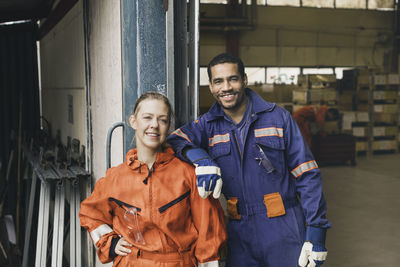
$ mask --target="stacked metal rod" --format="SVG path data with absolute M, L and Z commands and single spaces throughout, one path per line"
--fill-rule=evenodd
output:
M 22 267 L 27 267 L 29 263 L 29 247 L 33 223 L 35 219 L 33 215 L 37 182 L 37 178 L 39 178 L 40 184 L 40 192 L 38 208 L 35 267 L 46 266 L 51 257 L 51 267 L 61 267 L 63 264 L 63 258 L 65 230 L 64 220 L 65 218 L 66 196 L 66 192 L 70 193 L 67 197 L 70 202 L 69 226 L 70 248 L 69 266 L 74 267 L 81 267 L 81 233 L 78 215 L 81 200 L 80 189 L 80 183 L 91 175 L 85 170 L 85 151 L 83 145 L 81 152 L 79 148 L 79 141 L 68 138 L 68 142 L 67 147 L 63 147 L 59 142 L 52 148 L 39 147 L 39 152 L 34 147 L 33 141 L 29 146 L 23 146 L 23 150 L 24 156 L 31 166 L 32 172 L 32 178 L 26 219 L 25 236 Z M 48 231 L 52 225 L 52 234 Z M 54 212 L 50 213 L 52 207 L 54 207 Z M 51 254 L 47 252 L 51 247 Z

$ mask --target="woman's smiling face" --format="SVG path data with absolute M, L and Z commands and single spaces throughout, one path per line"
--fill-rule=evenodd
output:
M 130 117 L 130 122 L 132 127 L 136 132 L 136 146 L 139 148 L 147 148 L 153 150 L 157 152 L 162 150 L 162 144 L 165 142 L 170 124 L 169 111 L 168 107 L 163 101 L 156 99 L 145 99 L 139 104 L 138 109 L 136 113 Z

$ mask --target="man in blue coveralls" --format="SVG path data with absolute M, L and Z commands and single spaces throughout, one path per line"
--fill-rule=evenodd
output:
M 273 103 L 266 102 L 257 94 L 247 87 L 247 79 L 242 61 L 237 57 L 224 53 L 213 58 L 208 66 L 209 86 L 211 92 L 217 101 L 208 112 L 194 121 L 176 130 L 168 137 L 168 141 L 181 159 L 192 162 L 196 167 L 196 171 L 199 194 L 205 198 L 212 193 L 215 198 L 219 197 L 221 189 L 227 200 L 227 210 L 229 217 L 228 230 L 228 250 L 227 265 L 236 267 L 265 266 L 272 267 L 319 266 L 326 260 L 325 236 L 330 224 L 326 217 L 326 205 L 322 190 L 321 174 L 317 164 L 296 123 L 289 112 Z

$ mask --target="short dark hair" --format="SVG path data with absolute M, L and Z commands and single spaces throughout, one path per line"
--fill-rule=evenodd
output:
M 237 64 L 239 73 L 241 76 L 241 78 L 244 78 L 245 73 L 244 70 L 244 65 L 241 59 L 229 53 L 223 53 L 214 57 L 210 62 L 207 69 L 208 75 L 210 81 L 212 80 L 211 67 L 212 67 L 219 64 L 228 63 L 232 63 Z

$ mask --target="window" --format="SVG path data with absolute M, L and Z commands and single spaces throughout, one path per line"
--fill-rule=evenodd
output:
M 334 6 L 334 0 L 302 0 L 302 6 L 306 7 L 310 7 L 327 8 L 333 8 Z
M 368 0 L 368 9 L 388 10 L 393 10 L 394 8 L 394 1 L 392 0 Z
M 245 70 L 246 75 L 247 73 L 248 83 L 249 85 L 260 84 L 266 83 L 265 82 L 265 68 L 263 67 L 246 67 Z
M 303 74 L 334 74 L 334 72 L 333 68 L 303 68 Z
M 336 8 L 345 8 L 362 9 L 366 9 L 366 0 L 350 0 L 352 1 L 346 0 L 336 0 Z
M 267 81 L 265 81 L 269 84 L 296 84 L 297 82 L 297 77 L 300 73 L 300 68 L 296 67 L 268 67 L 267 70 Z
M 300 6 L 300 0 L 268 0 L 266 1 L 267 5 L 282 6 Z

